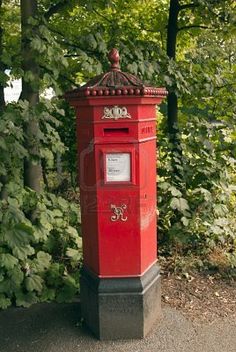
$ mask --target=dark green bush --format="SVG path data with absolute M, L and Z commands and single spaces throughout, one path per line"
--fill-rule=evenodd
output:
M 173 245 L 183 253 L 187 251 L 197 252 L 203 254 L 208 252 L 218 246 L 222 247 L 235 265 L 236 243 L 236 212 L 235 208 L 236 194 L 236 188 L 235 183 L 236 179 L 234 146 L 233 141 L 235 137 L 235 127 L 227 123 L 212 123 L 202 119 L 192 118 L 181 131 L 180 137 L 183 161 L 179 160 L 177 153 L 175 160 L 177 166 L 183 176 L 181 182 L 174 178 L 170 152 L 170 147 L 167 136 L 161 133 L 160 137 L 159 156 L 160 161 L 159 166 L 159 234 L 162 241 Z

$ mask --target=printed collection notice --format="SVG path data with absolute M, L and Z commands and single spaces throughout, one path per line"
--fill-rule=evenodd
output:
M 131 181 L 131 160 L 130 153 L 107 153 L 106 156 L 106 181 L 108 182 Z

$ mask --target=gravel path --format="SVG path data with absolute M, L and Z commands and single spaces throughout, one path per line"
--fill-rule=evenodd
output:
M 163 307 L 163 317 L 161 321 L 157 323 L 147 338 L 142 340 L 118 341 L 98 341 L 87 331 L 81 327 L 80 320 L 79 303 L 71 304 L 39 304 L 34 306 L 29 309 L 10 309 L 0 312 L 0 352 L 115 352 L 228 352 L 236 352 L 236 319 L 233 315 L 222 319 L 218 319 L 213 323 L 204 324 L 191 321 L 186 318 L 181 312 L 169 307 Z

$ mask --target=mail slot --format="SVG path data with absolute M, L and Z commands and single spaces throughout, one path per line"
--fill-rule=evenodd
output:
M 122 127 L 118 128 L 114 127 L 112 128 L 104 128 L 104 136 L 120 136 L 124 135 L 125 136 L 129 134 L 129 128 L 120 128 Z
M 111 67 L 109 72 L 94 78 L 82 87 L 66 94 L 70 104 L 76 108 L 77 122 L 78 157 L 83 247 L 83 269 L 81 275 L 81 303 L 82 315 L 86 324 L 100 339 L 127 338 L 143 337 L 148 332 L 156 318 L 160 316 L 160 270 L 157 264 L 156 191 L 156 107 L 167 94 L 165 89 L 145 86 L 139 78 L 120 70 L 118 52 L 113 48 L 109 55 Z

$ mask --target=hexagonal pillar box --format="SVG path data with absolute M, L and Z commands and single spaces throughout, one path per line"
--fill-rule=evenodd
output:
M 111 63 L 110 71 L 96 77 L 83 86 L 73 91 L 66 93 L 65 97 L 76 110 L 77 120 L 78 161 L 82 222 L 83 254 L 83 269 L 81 275 L 81 310 L 85 323 L 99 339 L 141 338 L 145 336 L 159 317 L 161 308 L 160 270 L 157 264 L 156 190 L 156 107 L 167 94 L 165 89 L 146 86 L 136 77 L 128 73 L 121 72 L 119 65 L 119 55 L 116 49 L 112 49 L 108 56 Z

